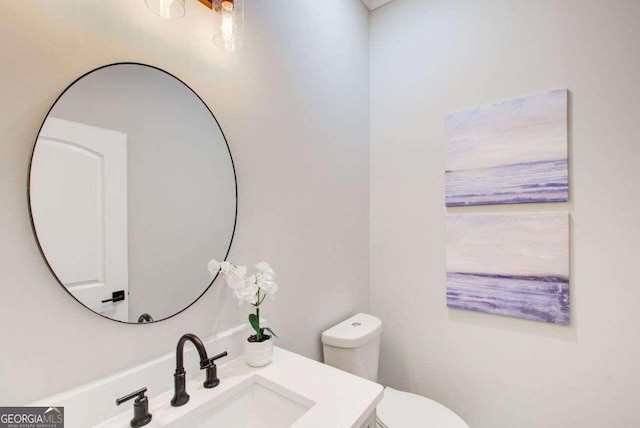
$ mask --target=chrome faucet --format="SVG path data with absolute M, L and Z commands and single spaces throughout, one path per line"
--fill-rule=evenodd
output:
M 198 337 L 193 334 L 185 334 L 178 341 L 176 353 L 176 370 L 174 374 L 174 396 L 171 401 L 171 405 L 175 407 L 181 406 L 187 403 L 190 398 L 186 391 L 186 373 L 184 367 L 183 356 L 184 346 L 187 341 L 192 342 L 197 349 L 200 359 L 200 369 L 206 369 L 206 379 L 203 385 L 206 388 L 213 388 L 219 384 L 219 380 L 217 377 L 217 368 L 214 361 L 227 355 L 226 351 L 210 359 L 208 357 L 204 344 Z

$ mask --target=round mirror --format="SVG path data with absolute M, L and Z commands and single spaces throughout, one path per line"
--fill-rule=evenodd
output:
M 212 283 L 206 267 L 211 257 L 221 261 L 226 258 L 233 238 L 237 211 L 237 191 L 234 165 L 225 137 L 215 117 L 197 94 L 181 81 L 167 72 L 143 64 L 121 63 L 105 66 L 89 72 L 72 83 L 54 103 L 42 125 L 33 150 L 29 181 L 29 204 L 34 231 L 44 258 L 61 285 L 79 302 L 96 313 L 116 321 L 132 323 L 164 320 L 184 310 L 199 298 Z

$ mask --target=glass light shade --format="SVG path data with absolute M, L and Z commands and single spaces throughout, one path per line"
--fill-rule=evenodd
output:
M 158 15 L 165 19 L 178 19 L 185 15 L 185 0 L 145 0 L 146 6 L 152 11 Z
M 235 51 L 242 48 L 244 40 L 244 0 L 213 0 L 214 22 L 214 35 L 213 39 L 216 46 L 228 51 Z

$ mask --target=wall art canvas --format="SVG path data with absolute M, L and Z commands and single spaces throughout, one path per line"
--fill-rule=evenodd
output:
M 446 206 L 455 206 L 568 201 L 568 161 L 567 157 L 568 135 L 568 90 L 562 89 L 457 112 L 446 116 L 446 128 L 448 141 L 446 169 Z
M 569 301 L 569 215 L 565 213 L 540 213 L 536 214 L 475 214 L 447 216 L 447 305 L 452 308 L 471 310 L 566 325 L 570 324 Z

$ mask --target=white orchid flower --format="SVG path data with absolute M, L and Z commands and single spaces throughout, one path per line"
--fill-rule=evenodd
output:
M 259 289 L 263 291 L 273 298 L 273 296 L 278 289 L 278 285 L 275 281 L 275 273 L 271 273 L 261 272 L 256 275 L 256 282 L 259 288 Z
M 265 283 L 261 284 L 260 289 L 266 292 L 272 299 L 274 298 L 274 294 L 278 291 L 278 287 L 277 283 L 273 281 L 270 281 Z
M 211 259 L 208 264 L 207 267 L 210 273 L 211 278 L 213 279 L 217 275 L 220 270 L 220 266 L 221 266 L 220 262 L 216 261 L 215 259 Z
M 255 265 L 255 268 L 261 273 L 265 273 L 273 275 L 275 278 L 275 272 L 269 264 L 269 263 L 263 261 Z
M 262 299 L 261 295 L 268 295 L 272 298 L 278 290 L 278 286 L 275 280 L 276 273 L 267 262 L 261 262 L 255 265 L 257 273 L 245 278 L 247 271 L 247 266 L 236 266 L 232 263 L 227 261 L 219 262 L 213 259 L 209 263 L 207 267 L 211 274 L 212 278 L 219 272 L 225 279 L 228 286 L 232 289 L 235 297 L 239 299 L 239 303 L 247 302 L 254 305 L 259 304 Z
M 227 275 L 236 268 L 235 267 L 232 263 L 231 263 L 227 261 L 224 261 L 220 263 L 220 265 L 223 275 Z
M 258 302 L 258 298 L 257 294 L 259 289 L 255 281 L 255 276 L 252 276 L 243 281 L 244 283 L 244 287 L 241 287 L 234 290 L 234 294 L 239 300 L 240 306 L 244 300 L 245 301 L 251 304 L 255 304 Z
M 247 270 L 246 266 L 238 266 L 231 268 L 225 276 L 228 286 L 234 290 L 244 288 L 246 284 L 244 279 Z
M 255 312 L 249 315 L 249 322 L 256 334 L 249 338 L 254 338 L 259 342 L 270 339 L 271 335 L 277 337 L 273 331 L 269 328 L 260 326 L 260 306 L 268 294 L 272 298 L 278 290 L 278 286 L 275 280 L 276 274 L 268 262 L 261 262 L 255 265 L 257 273 L 245 278 L 247 271 L 246 266 L 237 266 L 227 261 L 219 262 L 213 259 L 209 263 L 207 267 L 211 274 L 212 278 L 220 272 L 225 279 L 228 285 L 233 291 L 234 296 L 239 299 L 239 305 L 246 301 L 254 306 Z
M 267 272 L 259 272 L 255 275 L 257 275 L 259 281 L 275 281 L 275 272 L 271 273 Z

